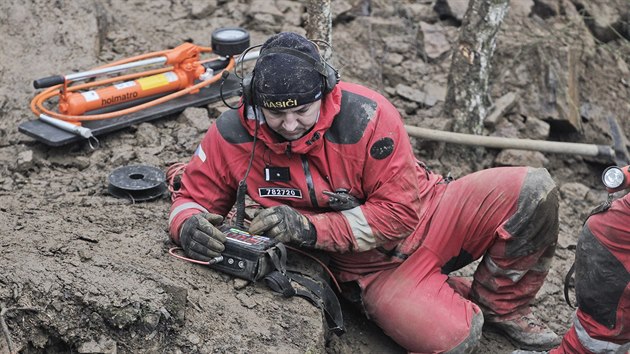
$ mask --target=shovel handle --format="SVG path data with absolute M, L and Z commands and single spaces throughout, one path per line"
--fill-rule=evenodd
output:
M 465 145 L 480 146 L 488 148 L 529 150 L 534 151 L 575 155 L 587 156 L 607 159 L 613 161 L 616 154 L 610 146 L 603 145 L 576 143 L 560 142 L 498 137 L 485 136 L 441 131 L 406 125 L 405 128 L 410 137 L 428 140 Z

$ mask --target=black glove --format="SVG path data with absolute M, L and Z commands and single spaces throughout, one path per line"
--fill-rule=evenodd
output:
M 305 216 L 288 206 L 282 205 L 268 208 L 258 213 L 251 223 L 249 230 L 251 234 L 263 235 L 277 240 L 284 243 L 291 242 L 303 246 L 307 246 L 311 247 L 315 245 L 317 237 L 315 228 Z
M 181 229 L 180 238 L 181 245 L 188 257 L 202 261 L 209 261 L 213 258 L 221 255 L 219 254 L 225 250 L 224 244 L 226 241 L 226 235 L 214 226 L 219 225 L 223 222 L 223 217 L 219 215 L 210 213 L 199 213 L 188 218 L 184 223 Z

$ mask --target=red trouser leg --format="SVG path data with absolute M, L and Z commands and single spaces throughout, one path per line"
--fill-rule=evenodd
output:
M 475 346 L 480 336 L 483 318 L 479 308 L 473 303 L 459 296 L 446 282 L 448 277 L 439 271 L 440 258 L 425 248 L 420 248 L 398 269 L 383 271 L 374 276 L 369 276 L 361 281 L 364 291 L 363 299 L 366 311 L 375 322 L 394 340 L 409 351 L 416 353 L 439 353 L 451 350 L 470 338 L 470 345 Z M 476 326 L 476 333 L 470 332 Z
M 444 192 L 425 232 L 422 246 L 396 269 L 380 272 L 363 278 L 360 282 L 364 291 L 364 303 L 368 313 L 388 335 L 411 351 L 427 353 L 447 351 L 468 342 L 478 340 L 477 327 L 480 317 L 477 305 L 461 297 L 446 283 L 447 273 L 480 257 L 489 250 L 503 256 L 508 253 L 515 257 L 495 261 L 499 267 L 520 265 L 518 258 L 529 259 L 515 250 L 527 248 L 547 249 L 557 236 L 557 211 L 550 212 L 555 216 L 556 234 L 544 241 L 519 239 L 515 246 L 507 245 L 514 238 L 503 229 L 512 216 L 519 212 L 526 215 L 519 207 L 519 199 L 523 185 L 530 175 L 544 175 L 537 185 L 546 188 L 530 201 L 538 206 L 553 188 L 551 181 L 545 171 L 525 168 L 496 168 L 475 173 L 450 183 Z M 517 306 L 523 298 L 532 298 L 545 277 L 521 277 L 522 282 L 535 282 L 535 284 L 523 284 L 515 288 L 517 300 L 508 300 L 502 291 L 502 285 L 494 286 L 496 293 L 490 296 L 491 300 Z M 536 264 L 543 251 L 534 249 L 534 253 L 528 250 L 531 260 L 527 265 Z
M 563 338 L 560 346 L 550 351 L 549 354 L 592 354 L 582 346 L 578 338 L 574 327 L 572 326 Z
M 544 170 L 529 170 L 523 181 L 518 198 L 517 208 L 496 231 L 498 236 L 488 249 L 475 273 L 471 291 L 471 299 L 477 302 L 483 310 L 487 321 L 498 321 L 529 313 L 529 305 L 543 284 L 554 255 L 558 232 L 558 207 L 557 192 L 551 179 Z

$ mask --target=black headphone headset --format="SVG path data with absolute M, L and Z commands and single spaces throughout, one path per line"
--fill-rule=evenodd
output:
M 316 71 L 322 76 L 322 92 L 323 96 L 331 92 L 339 81 L 340 80 L 340 76 L 337 70 L 325 61 L 321 53 L 318 60 L 300 51 L 291 48 L 281 47 L 272 47 L 270 48 L 266 48 L 257 59 L 257 61 L 264 56 L 271 54 L 278 53 L 290 55 L 298 58 L 311 64 Z M 252 72 L 245 75 L 241 81 L 243 103 L 249 106 L 254 106 L 254 87 L 255 69 Z M 311 40 L 312 43 L 318 48 L 317 44 Z M 243 57 L 247 52 L 249 49 L 244 52 Z

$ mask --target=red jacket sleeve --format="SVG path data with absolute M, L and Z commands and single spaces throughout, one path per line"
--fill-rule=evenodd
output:
M 209 130 L 197 148 L 192 158 L 186 166 L 181 183 L 181 188 L 176 193 L 171 208 L 169 218 L 169 229 L 171 237 L 175 242 L 179 243 L 179 231 L 184 221 L 192 215 L 202 212 L 209 212 L 225 216 L 229 211 L 234 202 L 238 181 L 231 176 L 227 168 L 226 156 L 230 156 L 231 145 L 226 143 L 219 133 L 215 123 Z
M 396 242 L 405 238 L 413 232 L 420 220 L 423 201 L 423 194 L 427 194 L 435 183 L 435 177 L 431 178 L 419 167 L 400 116 L 396 109 L 381 96 L 377 110 L 361 140 L 364 150 L 362 165 L 357 172 L 361 174 L 361 186 L 358 186 L 365 198 L 365 204 L 347 211 L 308 215 L 309 220 L 313 223 L 317 231 L 317 248 L 339 252 L 353 251 L 357 252 L 369 250 L 388 243 Z

